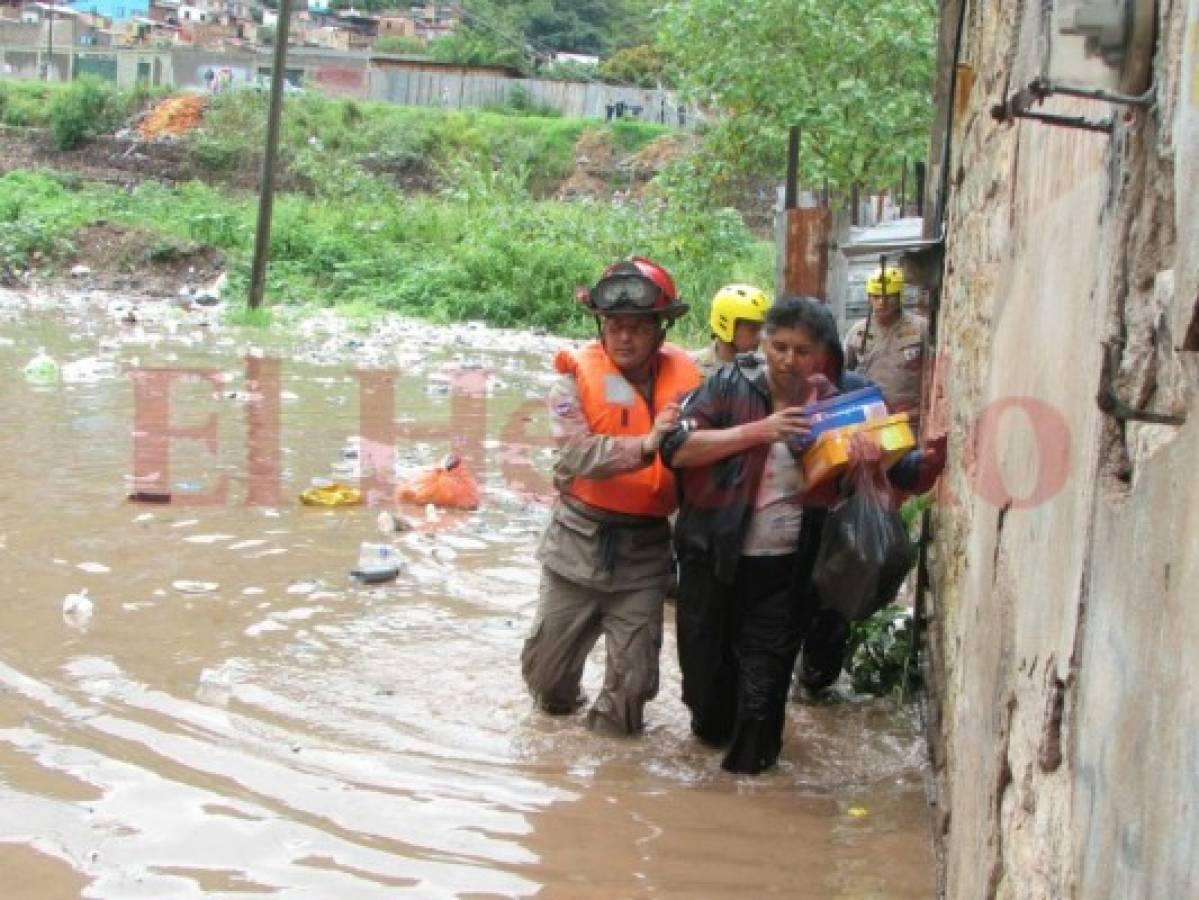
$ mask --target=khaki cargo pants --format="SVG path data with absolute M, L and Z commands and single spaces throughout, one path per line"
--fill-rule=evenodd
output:
M 561 504 L 556 509 L 537 552 L 543 564 L 538 607 L 532 629 L 521 654 L 523 677 L 538 704 L 549 713 L 562 714 L 574 711 L 581 702 L 580 685 L 586 659 L 601 634 L 605 637 L 606 661 L 604 685 L 588 713 L 588 726 L 632 735 L 642 730 L 644 705 L 658 693 L 658 659 L 662 641 L 664 595 L 672 572 L 669 524 L 664 521 L 654 527 L 612 527 L 615 565 L 607 570 L 599 559 L 604 526 Z

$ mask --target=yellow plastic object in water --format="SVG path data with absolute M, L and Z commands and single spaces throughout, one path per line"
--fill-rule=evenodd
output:
M 917 445 L 906 412 L 893 415 L 876 417 L 821 434 L 814 445 L 805 452 L 802 457 L 805 476 L 809 487 L 814 486 L 842 473 L 848 465 L 850 440 L 854 434 L 861 433 L 873 441 L 883 453 L 882 462 L 885 469 L 892 466 Z
M 333 483 L 325 486 L 309 488 L 300 494 L 300 500 L 303 505 L 332 507 L 358 505 L 362 503 L 362 495 L 358 489 L 341 483 Z

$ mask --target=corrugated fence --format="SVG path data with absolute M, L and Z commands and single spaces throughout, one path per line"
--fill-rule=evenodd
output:
M 609 85 L 597 82 L 577 82 L 507 77 L 489 72 L 436 71 L 423 64 L 405 66 L 394 61 L 375 62 L 365 55 L 297 48 L 288 54 L 288 80 L 297 86 L 333 97 L 391 102 L 398 105 L 473 108 L 487 107 L 548 108 L 568 117 L 606 117 L 620 115 L 689 128 L 697 122 L 697 110 L 683 105 L 673 91 Z M 158 49 L 56 49 L 55 81 L 89 72 L 116 82 L 120 87 L 132 87 L 140 73 L 152 72 L 152 83 L 179 88 L 210 89 L 215 79 L 205 74 L 229 73 L 225 83 L 234 86 L 261 80 L 271 63 L 269 53 L 223 53 L 188 47 Z M 43 47 L 0 45 L 0 77 L 42 78 Z M 120 64 L 124 57 L 155 65 Z

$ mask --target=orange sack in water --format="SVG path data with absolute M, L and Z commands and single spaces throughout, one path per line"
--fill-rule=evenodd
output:
M 397 502 L 425 505 L 430 504 L 443 508 L 471 510 L 478 508 L 480 497 L 479 487 L 474 477 L 461 459 L 451 454 L 436 468 L 412 477 L 397 485 L 395 495 Z

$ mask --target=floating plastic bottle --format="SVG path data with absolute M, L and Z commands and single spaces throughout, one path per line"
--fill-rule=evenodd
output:
M 58 382 L 60 375 L 60 368 L 58 363 L 50 356 L 46 352 L 44 348 L 39 347 L 37 354 L 28 362 L 24 369 L 24 377 L 33 384 L 50 384 Z

